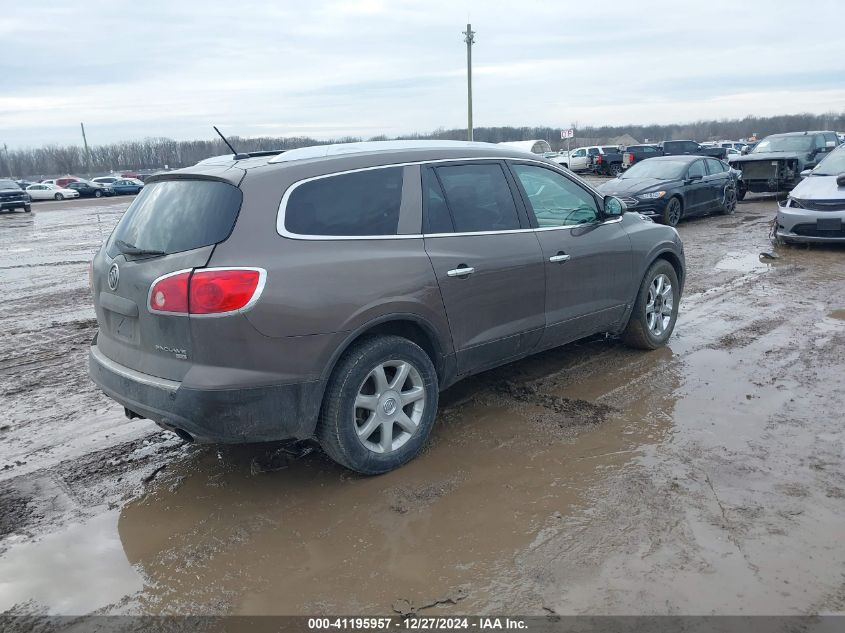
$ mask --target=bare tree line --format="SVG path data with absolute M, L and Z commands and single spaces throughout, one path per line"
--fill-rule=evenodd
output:
M 0 152 L 0 177 L 39 178 L 69 174 L 83 174 L 92 175 L 125 170 L 151 170 L 189 166 L 207 157 L 230 153 L 221 140 L 178 141 L 167 138 L 148 138 L 141 141 L 127 141 L 91 147 L 87 158 L 82 147 L 75 145 L 48 145 L 38 148 L 17 149 Z M 601 143 L 627 133 L 641 141 L 647 139 L 651 142 L 676 139 L 693 139 L 699 141 L 746 138 L 754 134 L 760 137 L 779 132 L 810 130 L 845 130 L 845 112 L 819 115 L 805 114 L 758 117 L 748 116 L 742 119 L 698 121 L 693 123 L 665 125 L 590 126 L 577 130 L 578 136 L 599 139 Z M 474 140 L 486 142 L 545 139 L 556 149 L 560 149 L 559 128 L 545 127 L 509 127 L 479 127 L 474 130 Z M 321 141 L 306 137 L 231 137 L 231 141 L 238 150 L 244 152 L 292 148 L 330 143 L 359 141 L 364 139 L 352 137 Z M 417 133 L 396 137 L 400 139 L 466 139 L 466 130 L 462 128 L 450 129 L 440 128 L 428 134 Z M 366 140 L 387 140 L 387 136 L 381 135 Z

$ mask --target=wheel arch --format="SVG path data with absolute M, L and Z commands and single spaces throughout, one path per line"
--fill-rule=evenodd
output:
M 382 334 L 400 336 L 409 340 L 421 347 L 431 359 L 436 371 L 441 388 L 446 385 L 453 379 L 455 370 L 454 365 L 454 356 L 447 352 L 447 346 L 440 339 L 434 326 L 425 319 L 415 314 L 389 314 L 369 321 L 351 332 L 334 351 L 321 376 L 321 398 L 326 386 L 340 359 L 351 346 L 363 337 Z

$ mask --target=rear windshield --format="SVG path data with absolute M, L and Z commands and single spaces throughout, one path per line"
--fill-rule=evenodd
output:
M 11 189 L 12 190 L 20 190 L 20 187 L 14 182 L 10 180 L 0 180 L 0 189 L 5 190 Z
M 226 239 L 231 232 L 237 218 L 242 200 L 242 193 L 236 186 L 217 181 L 195 180 L 175 180 L 151 183 L 144 187 L 123 216 L 109 240 L 108 252 L 111 256 L 131 250 L 156 252 L 168 254 L 186 251 L 218 243 Z

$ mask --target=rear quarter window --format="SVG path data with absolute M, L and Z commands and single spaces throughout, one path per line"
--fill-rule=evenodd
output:
M 290 192 L 284 211 L 284 227 L 288 232 L 298 235 L 333 236 L 380 236 L 397 234 L 402 197 L 403 167 L 386 167 L 323 177 L 301 183 Z
M 206 180 L 175 180 L 156 182 L 146 185 L 130 206 L 118 224 L 109 241 L 108 252 L 114 258 L 120 251 L 116 244 L 117 240 L 139 249 L 163 252 L 167 254 L 186 251 L 219 243 L 228 238 L 235 224 L 242 202 L 242 193 L 240 189 L 228 183 Z

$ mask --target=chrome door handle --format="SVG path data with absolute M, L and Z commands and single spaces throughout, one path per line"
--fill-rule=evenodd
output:
M 570 255 L 566 254 L 557 254 L 559 255 L 551 256 L 548 260 L 553 263 L 565 262 L 569 260 L 570 259 Z
M 475 269 L 472 267 L 461 267 L 447 271 L 447 276 L 452 277 L 459 277 L 469 275 L 475 272 Z

